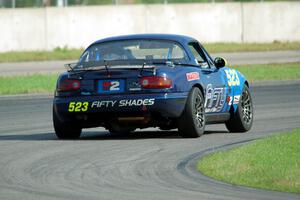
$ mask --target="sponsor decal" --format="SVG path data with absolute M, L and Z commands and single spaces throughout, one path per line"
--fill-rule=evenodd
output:
M 233 96 L 227 96 L 226 100 L 229 106 L 231 106 L 233 102 L 233 104 L 238 104 L 240 99 L 240 95 L 236 95 L 236 96 L 231 97 Z
M 228 96 L 227 99 L 226 99 L 229 106 L 232 105 L 232 96 Z
M 125 81 L 123 80 L 99 80 L 98 83 L 98 93 L 104 93 L 106 94 L 111 93 L 115 93 L 124 92 L 125 88 Z
M 96 101 L 92 102 L 91 107 L 92 108 L 107 108 L 116 106 L 119 107 L 123 107 L 140 106 L 150 106 L 154 105 L 155 101 L 155 99 L 123 99 L 121 100 L 102 101 Z
M 236 70 L 232 69 L 228 69 L 224 70 L 226 74 L 227 80 L 229 86 L 236 86 L 240 85 L 240 81 Z
M 200 78 L 199 73 L 197 72 L 189 72 L 191 73 L 186 73 L 186 77 L 188 81 L 199 80 Z
M 130 106 L 147 106 L 147 105 L 149 106 L 154 104 L 154 99 L 139 99 L 135 100 L 136 99 L 132 100 L 120 100 L 119 103 L 119 107 Z
M 234 99 L 233 104 L 238 104 L 240 99 L 240 95 L 236 95 L 235 97 L 234 95 Z
M 94 101 L 93 103 L 92 101 L 91 108 L 96 108 L 94 107 L 99 108 L 107 107 L 105 108 L 112 107 L 116 104 L 117 101 Z
M 225 88 L 213 88 L 211 84 L 208 84 L 207 87 L 206 91 L 205 108 L 205 112 L 220 112 L 222 109 L 224 105 L 226 99 L 225 92 Z
M 103 90 L 106 91 L 110 90 L 112 91 L 119 90 L 119 82 L 115 81 L 106 81 L 102 83 L 103 87 Z

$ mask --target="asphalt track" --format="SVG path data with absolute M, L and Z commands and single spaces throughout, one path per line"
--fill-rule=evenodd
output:
M 222 53 L 212 54 L 213 57 L 220 56 L 224 57 L 228 61 L 230 65 L 255 64 L 260 64 L 281 63 L 296 62 L 300 62 L 300 51 L 272 51 L 268 52 L 246 52 L 226 53 Z M 66 70 L 63 64 L 76 62 L 69 60 L 64 61 L 47 61 L 31 62 L 9 63 L 0 63 L 0 76 L 31 74 L 36 73 L 58 73 Z
M 68 141 L 57 140 L 53 132 L 51 117 L 51 107 L 52 97 L 48 95 L 24 96 L 12 96 L 0 97 L 0 199 L 6 200 L 65 199 L 79 200 L 94 199 L 154 200 L 213 199 L 233 200 L 242 199 L 266 199 L 270 200 L 285 199 L 300 199 L 300 195 L 247 188 L 219 182 L 203 176 L 195 171 L 195 161 L 206 153 L 242 144 L 250 140 L 263 137 L 294 128 L 300 127 L 300 84 L 293 85 L 263 86 L 251 88 L 254 100 L 255 110 L 255 118 L 253 129 L 248 133 L 228 133 L 224 125 L 210 125 L 206 127 L 206 134 L 196 139 L 184 139 L 177 136 L 177 131 L 154 131 L 157 129 L 148 129 L 140 131 L 129 137 L 113 137 L 101 128 L 85 130 L 81 139 Z

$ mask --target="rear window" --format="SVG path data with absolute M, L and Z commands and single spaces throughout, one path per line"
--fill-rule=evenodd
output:
M 158 40 L 126 40 L 124 41 L 117 41 L 95 44 L 89 47 L 83 54 L 80 59 L 80 62 L 87 62 L 100 61 L 107 60 L 105 61 L 118 60 L 164 60 L 178 60 L 187 61 L 188 59 L 187 55 L 183 48 L 177 43 L 172 41 Z

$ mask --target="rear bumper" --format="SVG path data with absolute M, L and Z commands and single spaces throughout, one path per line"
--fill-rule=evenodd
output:
M 156 113 L 163 117 L 176 118 L 180 116 L 184 109 L 188 93 L 161 93 L 157 94 L 145 94 L 117 95 L 95 96 L 66 97 L 55 97 L 53 102 L 53 106 L 55 114 L 62 120 L 66 120 L 75 116 L 84 115 L 91 115 L 95 116 L 104 117 L 113 115 L 118 116 L 131 116 L 134 114 L 142 115 L 147 114 Z

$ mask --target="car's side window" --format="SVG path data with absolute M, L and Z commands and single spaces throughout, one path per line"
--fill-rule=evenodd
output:
M 184 51 L 182 51 L 182 49 L 177 45 L 173 45 L 171 53 L 171 58 L 174 59 L 179 59 L 183 58 L 186 59 L 186 56 Z
M 213 59 L 211 57 L 208 53 L 203 47 L 203 46 L 200 45 L 201 48 L 207 59 L 207 61 L 210 66 L 210 68 L 215 68 Z
M 202 52 L 200 47 L 198 43 L 194 42 L 190 43 L 189 42 L 189 47 L 197 62 L 201 67 L 202 68 L 209 68 L 209 64 L 207 63 L 207 59 L 205 57 L 204 53 Z
M 81 57 L 80 60 L 80 62 L 88 62 L 89 60 L 89 51 L 85 51 Z

